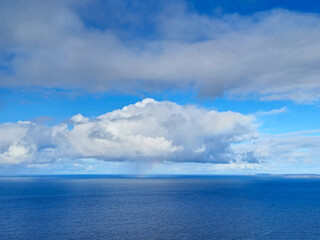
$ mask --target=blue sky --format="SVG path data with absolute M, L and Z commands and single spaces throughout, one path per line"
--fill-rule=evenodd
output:
M 225 1 L 100 1 L 96 0 L 22 1 L 0 2 L 0 13 L 3 19 L 0 25 L 0 174 L 8 175 L 23 174 L 133 173 L 142 174 L 225 174 L 284 173 L 319 173 L 320 123 L 320 64 L 320 4 L 314 1 L 267 1 L 261 0 Z

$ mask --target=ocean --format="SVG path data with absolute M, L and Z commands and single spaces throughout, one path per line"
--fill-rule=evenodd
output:
M 193 240 L 214 239 L 320 239 L 320 179 L 314 178 L 291 178 L 287 176 L 182 176 L 143 177 L 141 178 L 129 176 L 102 176 L 53 176 L 0 178 L 0 240 L 23 240 L 27 240 L 102 239 L 114 240 L 121 239 L 143 240 L 156 239 L 165 239 L 172 240 L 189 239 Z

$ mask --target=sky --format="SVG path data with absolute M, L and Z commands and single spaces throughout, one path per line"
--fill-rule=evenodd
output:
M 31 1 L 14 0 L 0 2 L 0 175 L 75 174 L 246 174 L 320 174 L 320 5 L 317 1 L 271 0 L 219 0 L 177 1 L 79 0 Z

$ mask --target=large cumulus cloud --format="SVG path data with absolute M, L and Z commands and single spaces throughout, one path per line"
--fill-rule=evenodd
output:
M 136 14 L 123 7 L 126 1 L 106 1 L 110 12 L 93 25 L 80 14 L 79 5 L 87 7 L 97 1 L 17 1 L 1 1 L 0 6 L 0 53 L 1 64 L 0 71 L 0 87 L 36 87 L 74 89 L 83 89 L 91 91 L 107 91 L 113 89 L 132 92 L 192 87 L 198 90 L 201 95 L 213 97 L 223 94 L 232 96 L 245 95 L 253 95 L 265 100 L 290 99 L 296 101 L 314 101 L 319 99 L 320 87 L 319 74 L 320 64 L 320 17 L 316 14 L 300 13 L 283 10 L 277 10 L 246 16 L 241 16 L 234 14 L 215 16 L 202 15 L 187 9 L 183 3 L 166 5 L 152 13 L 154 18 L 142 19 L 138 10 Z M 135 26 L 126 30 L 122 25 Z M 144 20 L 148 22 L 148 27 L 142 24 Z
M 254 117 L 232 112 L 219 112 L 212 110 L 208 110 L 191 105 L 182 106 L 172 102 L 158 102 L 152 99 L 146 99 L 139 102 L 94 118 L 88 118 L 79 114 L 71 117 L 69 127 L 65 124 L 49 127 L 29 122 L 7 123 L 0 125 L 0 163 L 5 164 L 32 163 L 45 163 L 67 159 L 94 158 L 106 161 L 161 161 L 227 163 L 236 161 L 245 162 L 255 162 L 259 161 L 250 152 L 237 154 L 233 149 L 231 145 L 250 140 L 256 137 L 256 126 Z

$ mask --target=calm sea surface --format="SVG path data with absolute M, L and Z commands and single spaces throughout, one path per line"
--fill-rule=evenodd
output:
M 0 178 L 0 239 L 33 239 L 57 240 L 72 239 L 108 239 L 112 240 L 123 239 L 143 240 L 156 239 L 190 239 L 194 240 L 213 239 L 320 239 L 320 179 L 305 179 L 277 177 L 233 177 L 227 176 L 212 177 L 148 178 L 113 178 L 105 176 L 87 176 L 59 177 Z

